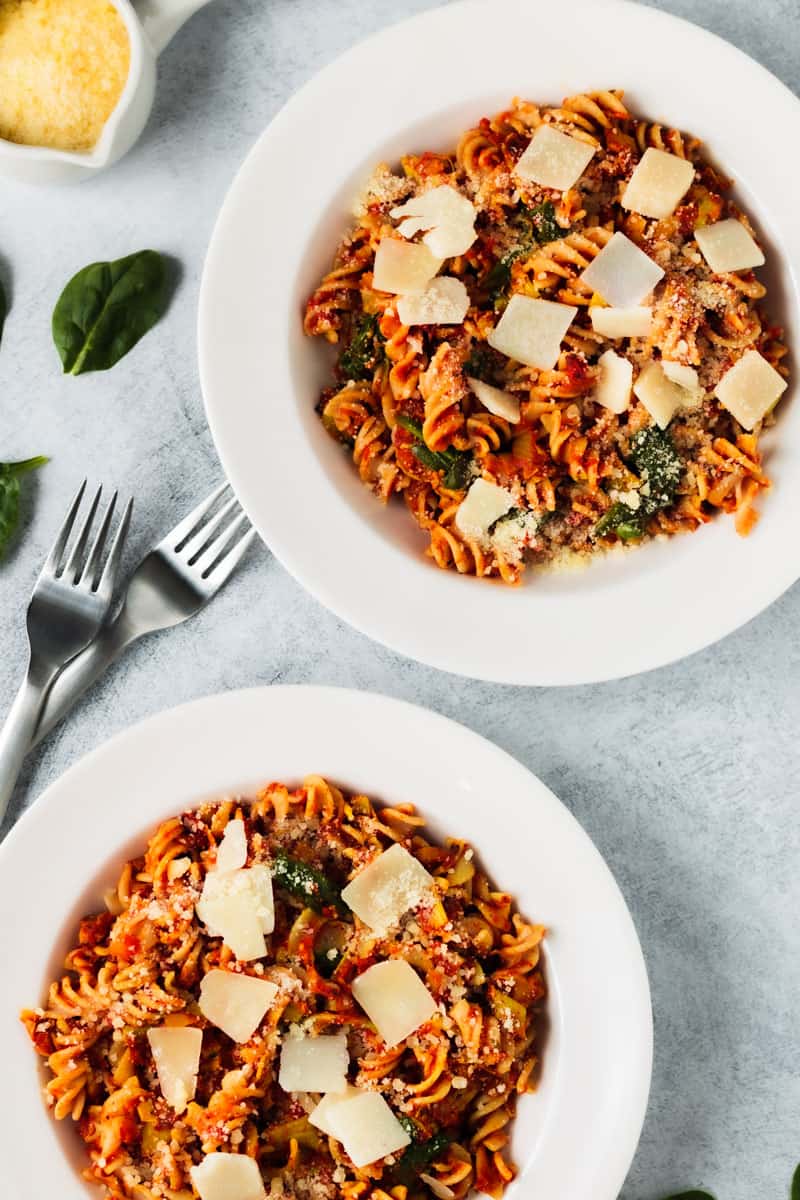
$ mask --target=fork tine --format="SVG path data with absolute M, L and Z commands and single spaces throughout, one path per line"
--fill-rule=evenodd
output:
M 251 527 L 222 558 L 221 557 L 203 577 L 207 585 L 213 585 L 215 591 L 219 589 L 232 575 L 257 536 L 256 530 Z
M 187 541 L 181 550 L 181 554 L 186 557 L 189 565 L 193 565 L 199 557 L 205 546 L 215 540 L 218 533 L 231 515 L 239 507 L 238 502 L 234 496 L 219 511 L 215 516 L 200 528 L 196 534 Z
M 242 527 L 250 524 L 247 516 L 243 512 L 220 533 L 214 539 L 192 565 L 195 570 L 199 571 L 203 579 L 209 573 L 227 546 Z
M 105 515 L 95 538 L 81 578 L 86 580 L 89 586 L 94 590 L 98 588 L 101 572 L 102 558 L 119 493 L 115 491 L 107 507 Z
M 58 573 L 63 557 L 65 548 L 69 538 L 86 489 L 87 480 L 84 480 L 80 487 L 61 528 L 51 551 L 46 560 L 42 573 L 54 575 Z
M 90 505 L 88 513 L 84 521 L 79 534 L 62 573 L 65 578 L 71 577 L 72 582 L 76 584 L 80 581 L 84 565 L 87 546 L 89 541 L 102 492 L 102 484 L 97 490 Z
M 121 560 L 130 523 L 133 506 L 133 498 L 129 499 L 124 511 L 111 546 L 108 558 L 96 589 L 97 593 L 104 592 L 111 593 L 115 590 L 119 573 Z
M 223 494 L 230 485 L 226 481 L 217 488 L 176 526 L 170 532 L 164 540 L 167 546 L 174 551 L 181 550 L 185 542 L 212 508 L 215 503 Z

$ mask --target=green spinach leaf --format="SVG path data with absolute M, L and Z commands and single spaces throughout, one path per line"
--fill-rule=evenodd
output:
M 674 502 L 683 469 L 682 461 L 669 434 L 656 426 L 648 426 L 634 434 L 631 440 L 630 456 L 637 474 L 646 480 L 648 495 L 641 497 L 652 512 L 669 506 Z
M 276 856 L 271 869 L 275 883 L 299 899 L 308 907 L 318 912 L 329 905 L 340 909 L 342 903 L 338 891 L 326 876 L 305 862 L 291 857 L 280 851 Z
M 532 208 L 524 207 L 520 215 L 520 220 L 529 226 L 531 231 L 531 239 L 543 245 L 562 238 L 568 234 L 569 230 L 559 225 L 553 203 L 549 200 Z
M 484 285 L 495 308 L 503 298 L 511 282 L 511 269 L 514 262 L 527 251 L 521 250 L 511 251 L 492 266 L 485 278 Z
M 442 482 L 445 488 L 456 491 L 465 490 L 469 480 L 472 455 L 468 452 L 451 449 L 439 452 L 433 451 L 425 444 L 421 425 L 406 415 L 400 413 L 397 417 L 397 423 L 408 432 L 412 433 L 417 442 L 411 450 L 420 463 L 432 470 L 442 472 Z
M 411 1186 L 422 1170 L 442 1155 L 450 1144 L 451 1138 L 441 1130 L 421 1141 L 419 1128 L 414 1121 L 403 1115 L 398 1115 L 398 1120 L 412 1140 L 411 1145 L 406 1148 L 392 1173 L 392 1178 L 400 1184 Z
M 543 245 L 567 236 L 569 229 L 562 228 L 557 222 L 555 209 L 551 201 L 546 201 L 534 207 L 522 206 L 511 220 L 510 224 L 519 237 L 518 245 L 492 265 L 484 280 L 484 285 L 495 307 L 502 301 L 511 281 L 511 272 L 514 262 L 530 253 L 535 245 Z
M 75 375 L 90 371 L 110 369 L 134 347 L 165 313 L 169 299 L 165 261 L 157 251 L 144 250 L 113 262 L 92 263 L 77 273 L 65 287 L 56 305 L 52 320 L 53 338 L 65 372 Z
M 19 524 L 21 487 L 20 480 L 23 475 L 44 465 L 48 460 L 44 455 L 14 463 L 0 463 L 0 559 L 4 558 Z
M 635 510 L 629 505 L 622 502 L 615 502 L 606 512 L 597 523 L 596 531 L 600 536 L 610 532 L 616 533 L 624 542 L 639 539 L 644 535 L 647 515 L 639 509 Z
M 799 1164 L 794 1173 L 791 1186 L 790 1200 L 800 1200 L 800 1166 Z
M 342 951 L 333 949 L 329 951 L 319 951 L 315 948 L 313 957 L 317 972 L 325 979 L 331 978 L 334 973 L 341 962 L 344 956 Z
M 490 384 L 494 382 L 494 357 L 496 353 L 485 343 L 477 341 L 472 347 L 468 356 L 463 365 L 465 375 Z
M 637 508 L 620 501 L 614 503 L 598 522 L 595 528 L 596 533 L 601 536 L 613 531 L 624 541 L 636 540 L 644 536 L 649 517 L 674 503 L 683 468 L 683 463 L 669 434 L 656 426 L 650 426 L 636 432 L 631 439 L 630 456 L 632 465 L 643 481 L 643 490 L 639 491 L 639 504 Z
M 356 320 L 350 341 L 341 354 L 338 365 L 342 375 L 348 380 L 361 381 L 370 379 L 375 368 L 377 356 L 377 343 L 381 336 L 378 327 L 378 315 L 362 313 Z
M 709 1193 L 705 1191 L 695 1189 L 665 1197 L 664 1200 L 714 1200 L 714 1197 Z
M 420 1133 L 419 1128 L 414 1120 L 405 1114 L 396 1114 L 396 1118 L 410 1138 L 412 1142 L 418 1142 Z

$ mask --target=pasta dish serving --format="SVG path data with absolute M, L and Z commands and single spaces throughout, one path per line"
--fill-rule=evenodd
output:
M 758 441 L 788 383 L 783 334 L 761 308 L 767 289 L 754 272 L 765 260 L 755 228 L 730 195 L 731 181 L 705 157 L 697 138 L 633 115 L 619 90 L 570 96 L 557 108 L 521 101 L 467 131 L 454 148 L 405 155 L 399 165 L 379 165 L 357 202 L 354 225 L 341 240 L 332 267 L 306 304 L 305 331 L 336 345 L 336 365 L 317 407 L 326 430 L 346 448 L 362 481 L 383 502 L 399 496 L 428 539 L 427 552 L 439 567 L 516 584 L 526 565 L 576 562 L 620 545 L 697 529 L 722 511 L 734 514 L 736 530 L 746 536 L 757 519 L 756 500 L 769 487 Z
M 316 775 L 295 790 L 274 782 L 252 799 L 211 802 L 161 823 L 141 856 L 126 863 L 102 913 L 83 919 L 63 976 L 52 983 L 44 1005 L 21 1014 L 32 1042 L 47 1064 L 46 1099 L 56 1119 L 72 1118 L 88 1153 L 87 1177 L 115 1200 L 334 1200 L 462 1199 L 473 1189 L 498 1198 L 515 1173 L 507 1147 L 518 1098 L 537 1086 L 537 1028 L 546 1001 L 540 954 L 544 929 L 521 918 L 510 895 L 495 889 L 464 840 L 427 841 L 423 819 L 410 803 L 377 809 L 365 795 L 347 794 Z

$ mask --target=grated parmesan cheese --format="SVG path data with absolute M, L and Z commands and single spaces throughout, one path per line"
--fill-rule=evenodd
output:
M 130 66 L 130 43 L 125 25 L 115 5 L 106 0 L 0 0 L 0 137 L 16 143 L 87 153 L 95 146 L 124 89 Z
M 533 543 L 540 523 L 539 515 L 532 511 L 524 511 L 497 522 L 490 536 L 491 546 L 497 556 L 512 564 L 520 562 L 526 549 Z

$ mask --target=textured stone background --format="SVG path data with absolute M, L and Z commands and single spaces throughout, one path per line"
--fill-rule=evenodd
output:
M 420 667 L 369 642 L 318 607 L 261 548 L 232 587 L 194 623 L 140 645 L 30 760 L 16 799 L 17 812 L 83 753 L 140 718 L 202 694 L 264 682 L 332 683 L 385 692 L 436 708 L 492 738 L 539 774 L 575 813 L 605 855 L 631 906 L 648 960 L 656 1018 L 656 1061 L 649 1116 L 623 1200 L 649 1200 L 680 1187 L 706 1185 L 722 1200 L 782 1200 L 800 1151 L 800 1074 L 796 1014 L 800 992 L 798 849 L 800 590 L 795 588 L 757 620 L 719 646 L 674 667 L 613 685 L 544 692 L 475 684 Z M 24 540 L 0 573 L 0 711 L 6 707 L 24 662 L 24 605 L 55 525 L 79 474 L 136 487 L 137 537 L 141 547 L 208 491 L 220 474 L 199 396 L 195 343 L 196 299 L 207 240 L 230 179 L 256 136 L 295 88 L 353 41 L 407 13 L 434 6 L 424 0 L 219 0 L 196 17 L 166 53 L 153 121 L 138 148 L 112 172 L 77 190 L 38 191 L 3 181 L 0 191 L 0 271 L 11 286 L 13 306 L 0 359 L 0 459 L 45 452 L 54 457 L 37 486 Z M 115 257 L 147 243 L 171 253 L 183 264 L 183 278 L 165 326 L 111 375 L 62 380 L 49 338 L 48 317 L 55 295 L 73 270 L 98 257 Z M 666 0 L 658 6 L 693 19 L 746 49 L 791 86 L 800 90 L 799 0 Z

